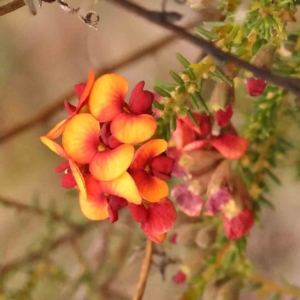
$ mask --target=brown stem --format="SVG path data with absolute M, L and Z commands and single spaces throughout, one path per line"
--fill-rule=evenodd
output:
M 65 99 L 70 99 L 74 96 L 73 89 L 61 96 L 51 105 L 47 108 L 38 113 L 37 115 L 32 118 L 21 123 L 1 134 L 0 135 L 0 143 L 5 142 L 23 132 L 49 120 L 52 116 L 63 108 Z M 96 72 L 98 77 L 107 73 L 111 73 L 121 68 L 125 67 L 138 60 L 145 56 L 153 54 L 157 50 L 170 44 L 177 39 L 178 35 L 171 35 L 161 39 L 150 45 L 136 51 L 130 54 L 118 62 L 100 70 Z M 187 28 L 193 28 L 198 23 L 194 22 L 187 26 Z
M 2 6 L 0 6 L 0 16 L 2 16 L 9 13 L 14 11 L 25 6 L 25 4 L 23 0 L 13 0 Z
M 145 9 L 138 5 L 129 1 L 125 0 L 110 0 L 107 2 L 116 4 L 134 13 L 138 16 L 146 19 L 151 22 L 161 26 L 175 33 L 179 36 L 188 41 L 200 47 L 205 51 L 216 59 L 223 62 L 230 62 L 253 73 L 255 77 L 259 78 L 263 78 L 289 90 L 294 93 L 298 96 L 300 96 L 300 80 L 293 78 L 274 74 L 268 70 L 259 68 L 235 56 L 230 53 L 224 52 L 218 48 L 211 42 L 203 39 L 198 36 L 197 37 L 187 32 L 184 28 L 180 27 L 168 22 L 166 22 L 162 15 L 152 11 Z
M 46 211 L 40 208 L 21 203 L 12 199 L 7 198 L 0 196 L 0 204 L 5 205 L 3 206 L 14 208 L 19 211 L 23 211 L 37 215 L 46 217 L 48 216 L 52 219 L 56 221 L 64 223 L 69 226 L 75 228 L 81 225 L 79 225 L 73 222 L 68 220 L 61 215 L 54 212 L 48 211 Z
M 93 222 L 88 222 L 87 224 L 79 226 L 78 225 L 76 229 L 72 229 L 72 230 L 53 241 L 51 243 L 47 249 L 43 249 L 39 251 L 35 251 L 16 259 L 10 261 L 2 265 L 0 263 L 0 278 L 16 268 L 23 266 L 23 265 L 32 263 L 36 261 L 45 258 L 52 251 L 56 249 L 67 242 L 69 242 L 76 238 L 78 238 L 84 234 L 93 227 L 99 223 Z
M 139 281 L 137 287 L 136 292 L 133 298 L 133 300 L 142 300 L 144 294 L 147 281 L 151 265 L 151 259 L 153 251 L 153 244 L 151 240 L 149 239 L 148 238 L 147 242 L 144 259 L 142 265 L 141 271 L 140 272 Z

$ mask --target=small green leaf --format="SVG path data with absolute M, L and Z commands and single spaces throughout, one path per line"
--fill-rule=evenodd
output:
M 173 117 L 172 115 L 171 122 L 171 126 L 172 130 L 174 130 L 175 131 L 177 127 L 176 116 L 175 114 Z
M 176 53 L 176 57 L 178 60 L 184 67 L 189 68 L 190 64 L 190 62 L 179 53 Z
M 187 114 L 190 119 L 196 127 L 200 127 L 199 126 L 191 111 L 189 110 L 187 110 Z
M 216 34 L 206 30 L 200 27 L 198 27 L 197 30 L 198 34 L 202 37 L 205 37 L 211 40 L 212 40 L 216 39 L 217 35 Z
M 265 172 L 270 178 L 271 179 L 277 184 L 280 185 L 282 184 L 279 178 L 272 172 L 268 169 L 263 170 L 265 171 Z
M 266 205 L 267 206 L 270 208 L 275 210 L 275 206 L 268 200 L 262 196 L 261 195 L 258 199 L 258 201 L 262 204 Z
M 175 72 L 171 70 L 170 69 L 169 73 L 176 82 L 181 85 L 184 85 L 184 82 L 179 75 Z
M 189 96 L 191 102 L 193 106 L 196 110 L 199 110 L 200 108 L 198 101 L 195 95 L 194 94 L 190 94 L 190 98 Z
M 155 86 L 153 87 L 154 91 L 155 91 L 159 94 L 164 97 L 168 97 L 171 98 L 171 96 L 168 92 L 157 86 Z
M 158 109 L 162 111 L 164 110 L 164 105 L 163 105 L 156 100 L 153 100 L 153 106 Z
M 206 104 L 206 103 L 199 92 L 197 90 L 193 95 L 196 97 L 197 101 L 201 104 L 207 115 L 209 115 L 209 110 Z
M 214 27 L 219 27 L 227 25 L 227 23 L 225 22 L 203 22 L 204 25 Z
M 221 78 L 222 80 L 226 82 L 231 86 L 233 85 L 231 80 L 228 78 L 227 77 L 222 70 L 217 67 L 215 69 L 215 74 Z

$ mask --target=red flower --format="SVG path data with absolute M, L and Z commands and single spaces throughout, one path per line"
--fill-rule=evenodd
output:
M 233 114 L 232 105 L 230 102 L 224 110 L 220 109 L 219 110 L 215 112 L 215 118 L 218 124 L 222 127 L 226 127 L 230 122 L 231 118 Z
M 178 284 L 185 283 L 187 279 L 187 275 L 181 270 L 180 270 L 172 277 L 174 278 L 172 278 L 175 283 Z

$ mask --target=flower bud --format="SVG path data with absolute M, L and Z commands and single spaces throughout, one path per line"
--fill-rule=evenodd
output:
M 209 225 L 211 226 L 206 226 L 198 231 L 197 236 L 196 234 L 195 241 L 196 243 L 200 248 L 205 249 L 210 248 L 214 243 L 216 239 L 217 235 L 217 227 L 213 225 Z

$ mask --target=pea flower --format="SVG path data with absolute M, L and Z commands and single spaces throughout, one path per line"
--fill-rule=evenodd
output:
M 152 137 L 156 129 L 157 125 L 154 117 L 150 115 L 152 102 L 154 97 L 151 92 L 143 90 L 145 83 L 142 81 L 135 86 L 131 94 L 128 104 L 125 101 L 125 97 L 128 90 L 128 83 L 126 79 L 116 74 L 107 74 L 96 80 L 91 91 L 89 99 L 89 108 L 92 115 L 100 122 L 111 122 L 111 131 L 113 136 L 119 141 L 123 143 L 134 144 L 140 143 L 145 141 Z

